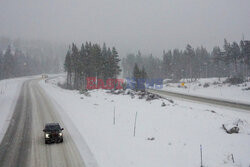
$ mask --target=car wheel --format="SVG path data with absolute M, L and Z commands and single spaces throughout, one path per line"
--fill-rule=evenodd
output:
M 63 141 L 63 139 L 61 139 L 61 144 Z

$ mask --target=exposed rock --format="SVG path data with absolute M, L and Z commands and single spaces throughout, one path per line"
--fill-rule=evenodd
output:
M 226 131 L 226 133 L 230 134 L 235 133 L 239 133 L 239 129 L 238 126 L 235 126 L 231 128 L 227 129 L 224 124 L 222 124 L 222 128 Z
M 153 137 L 149 138 L 151 137 L 147 138 L 147 140 L 151 140 L 152 141 L 156 139 Z
M 205 88 L 209 87 L 210 86 L 209 83 L 206 83 L 202 86 Z
M 250 90 L 250 87 L 246 87 L 248 88 L 241 89 L 244 90 Z
M 163 101 L 161 105 L 162 107 L 166 106 L 166 105 Z

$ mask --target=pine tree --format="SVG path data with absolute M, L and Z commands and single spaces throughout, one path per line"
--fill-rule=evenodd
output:
M 74 89 L 78 89 L 79 87 L 79 74 L 81 65 L 80 64 L 80 56 L 79 51 L 76 45 L 73 42 L 72 47 L 72 54 L 71 52 L 72 58 L 72 67 L 74 75 L 74 81 L 73 85 Z
M 102 77 L 105 83 L 106 81 L 107 80 L 109 76 L 109 71 L 108 73 L 109 68 L 108 53 L 108 52 L 105 42 L 103 45 L 101 54 L 103 62 L 102 67 Z
M 110 63 L 111 67 L 111 77 L 114 78 L 115 78 L 120 74 L 121 70 L 119 64 L 120 61 L 118 53 L 115 48 L 115 47 L 112 48 L 111 59 L 111 65 Z
M 240 58 L 240 49 L 239 45 L 235 42 L 233 42 L 231 48 L 232 55 L 231 56 L 233 57 L 229 58 L 233 61 L 234 67 L 234 71 L 236 76 L 238 73 L 238 61 Z
M 123 77 L 133 77 L 133 72 L 134 64 L 136 63 L 135 59 L 135 55 L 133 54 L 128 54 L 126 58 L 123 58 L 122 64 L 123 70 Z
M 173 71 L 172 70 L 172 64 L 173 64 L 172 60 L 173 56 L 172 58 L 172 53 L 170 49 L 166 54 L 164 50 L 163 57 L 163 66 L 164 74 L 166 78 L 170 78 Z
M 192 82 L 193 78 L 193 61 L 195 57 L 195 53 L 193 47 L 192 49 L 191 45 L 188 44 L 186 47 L 186 51 L 185 49 L 184 54 L 186 56 L 187 60 L 189 75 L 189 76 Z
M 100 77 L 102 72 L 102 67 L 103 61 L 101 53 L 101 49 L 99 45 L 98 44 L 94 44 L 92 48 L 92 53 L 93 59 L 94 65 L 93 63 L 95 74 L 96 72 L 96 77 Z
M 148 78 L 146 71 L 143 65 L 141 72 L 141 78 L 145 80 Z
M 4 78 L 9 78 L 15 76 L 13 75 L 14 73 L 14 69 L 13 71 L 14 66 L 15 62 L 14 64 L 14 58 L 10 47 L 9 45 L 4 55 L 3 60 L 3 64 L 4 62 L 3 68 Z
M 242 59 L 245 66 L 244 70 L 245 72 L 245 76 L 249 77 L 248 76 L 248 72 L 250 64 L 250 41 L 242 41 L 240 42 L 241 54 L 241 59 Z
M 85 45 L 85 60 L 84 58 L 85 62 L 84 64 L 85 66 L 85 71 L 86 77 L 90 77 L 91 75 L 91 65 L 92 67 L 91 58 L 91 52 L 90 54 L 91 50 L 91 43 L 86 42 Z
M 87 74 L 86 70 L 88 62 L 87 61 L 86 52 L 84 44 L 82 44 L 79 54 L 80 71 L 79 70 L 80 76 L 80 85 L 78 85 L 82 88 L 80 89 L 84 89 L 86 88 L 86 84 L 85 79 L 86 81 Z
M 67 73 L 67 86 L 69 89 L 69 86 L 71 86 L 72 77 L 72 73 L 71 58 L 71 50 L 69 49 L 66 55 L 65 59 L 64 68 Z
M 228 43 L 226 39 L 224 41 L 224 48 L 225 52 L 224 53 L 224 57 L 225 61 L 228 65 L 233 64 L 234 69 L 233 72 L 234 70 L 234 75 L 237 75 L 238 71 L 238 66 L 237 68 L 238 62 L 238 61 L 240 58 L 240 48 L 236 42 L 231 43 L 233 44 Z
M 109 47 L 107 51 L 106 64 L 106 70 L 105 71 L 107 78 L 112 78 L 113 77 L 112 73 L 113 74 L 112 70 L 111 66 L 112 68 L 112 53 L 110 48 Z
M 139 80 L 141 76 L 141 73 L 139 68 L 137 64 L 138 63 L 135 63 L 133 72 L 133 76 L 135 83 L 135 90 L 138 91 L 139 85 Z
M 224 51 L 224 55 L 223 55 L 225 63 L 228 64 L 232 63 L 230 61 L 230 60 L 232 56 L 231 50 L 232 52 L 231 47 L 230 42 L 229 44 L 225 38 L 224 41 L 224 47 L 223 45 Z
M 4 75 L 3 77 L 3 55 L 1 49 L 0 52 L 0 80 L 3 79 Z
M 172 62 L 171 64 L 172 68 L 173 78 L 174 81 L 179 81 L 184 75 L 184 71 L 185 73 L 184 68 L 186 63 L 184 63 L 183 59 L 184 59 L 182 55 L 182 52 L 177 49 L 174 49 L 172 53 L 173 53 L 172 56 Z
M 216 46 L 218 47 L 214 47 L 211 54 L 212 58 L 212 62 L 213 62 L 215 68 L 213 69 L 214 73 L 213 76 L 218 77 L 219 77 L 219 78 L 224 76 L 223 71 L 224 67 L 225 68 L 223 63 L 224 63 L 223 59 L 224 61 L 223 57 L 220 47 Z

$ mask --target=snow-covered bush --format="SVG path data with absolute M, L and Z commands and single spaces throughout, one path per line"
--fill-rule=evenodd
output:
M 58 86 L 64 89 L 74 90 L 72 89 L 74 88 L 70 85 L 67 85 L 66 81 L 65 83 L 62 83 L 58 82 L 57 85 Z
M 90 95 L 90 94 L 87 89 L 81 89 L 80 88 L 79 93 L 89 97 Z
M 209 87 L 210 86 L 209 83 L 206 83 L 202 86 L 205 88 Z
M 225 83 L 229 83 L 233 85 L 240 84 L 244 82 L 244 77 L 239 75 L 240 76 L 233 76 L 228 78 L 223 82 Z
M 250 87 L 246 87 L 248 88 L 241 89 L 244 90 L 250 90 Z

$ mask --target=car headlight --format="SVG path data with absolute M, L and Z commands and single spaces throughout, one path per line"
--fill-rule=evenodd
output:
M 62 133 L 60 131 L 59 136 L 62 136 Z
M 49 138 L 49 134 L 45 134 L 45 138 Z

